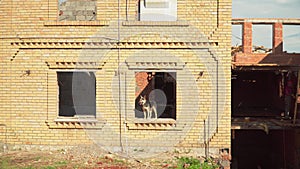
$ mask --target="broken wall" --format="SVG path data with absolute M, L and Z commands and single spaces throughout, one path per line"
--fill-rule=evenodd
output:
M 58 20 L 61 21 L 89 21 L 96 20 L 97 12 L 97 1 L 95 0 L 64 0 L 66 1 L 59 2 L 59 15 Z

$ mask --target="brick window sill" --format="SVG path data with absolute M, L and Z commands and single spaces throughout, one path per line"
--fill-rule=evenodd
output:
M 126 124 L 129 130 L 181 130 L 177 128 L 176 127 L 176 120 L 169 118 L 151 119 L 139 119 L 137 118 L 132 121 L 127 121 Z
M 123 24 L 121 25 L 126 26 L 178 26 L 185 27 L 189 26 L 189 23 L 186 21 L 126 21 L 121 23 Z
M 44 24 L 44 26 L 109 26 L 109 22 L 107 21 L 45 21 Z
M 51 129 L 101 129 L 106 123 L 106 121 L 96 119 L 96 118 L 91 117 L 87 118 L 88 117 L 83 118 L 75 117 L 58 117 L 57 119 L 53 120 L 49 120 L 45 121 L 46 125 Z
M 53 121 L 58 122 L 97 122 L 96 118 L 94 117 L 96 116 L 81 116 L 83 117 L 77 116 L 73 116 L 75 117 L 59 117 Z

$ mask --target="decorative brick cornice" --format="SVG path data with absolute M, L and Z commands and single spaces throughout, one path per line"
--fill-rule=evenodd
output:
M 218 42 L 170 42 L 172 41 L 166 42 L 99 42 L 69 41 L 58 41 L 54 42 L 46 41 L 40 42 L 42 41 L 23 41 L 21 42 L 12 42 L 11 45 L 19 47 L 21 49 L 75 49 L 96 49 L 117 48 L 123 48 L 127 49 L 136 48 L 160 48 L 158 49 L 165 48 L 179 48 L 183 49 L 192 48 L 192 49 L 197 48 L 206 48 L 212 46 L 218 46 Z
M 46 63 L 50 70 L 51 69 L 102 69 L 105 63 L 104 62 L 100 63 L 94 62 L 89 62 L 67 61 L 59 62 L 51 61 L 47 61 Z
M 160 52 L 161 56 L 158 57 L 154 56 L 148 56 L 143 59 L 143 61 L 137 61 L 139 60 L 138 57 L 131 57 L 129 58 L 125 61 L 129 69 L 159 69 L 163 68 L 166 69 L 179 70 L 184 68 L 185 64 L 185 63 L 180 60 L 180 59 L 173 56 L 169 53 L 164 53 L 164 51 L 152 51 L 155 52 Z M 173 59 L 171 60 L 170 61 L 170 56 Z
M 176 27 L 180 26 L 182 27 L 182 26 L 186 27 L 190 25 L 189 24 L 187 21 L 126 21 L 121 23 L 123 24 L 121 25 L 126 26 L 169 26 L 167 27 L 172 26 L 178 26 Z
M 126 62 L 130 70 L 131 69 L 143 69 L 147 68 L 147 69 L 151 68 L 153 69 L 157 68 L 172 69 L 172 70 L 177 69 L 183 69 L 184 67 L 184 63 L 179 63 L 175 61 L 163 62 L 152 62 L 148 61 L 150 62 Z
M 59 120 L 49 121 L 45 121 L 46 125 L 51 129 L 102 129 L 106 123 L 105 121 L 99 121 L 95 119 L 96 120 L 82 120 L 78 119 L 76 120 Z

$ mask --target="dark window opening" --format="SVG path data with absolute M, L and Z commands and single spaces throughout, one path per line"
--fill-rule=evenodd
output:
M 267 169 L 277 169 L 284 168 L 291 169 L 298 168 L 298 160 L 297 153 L 290 153 L 296 151 L 295 148 L 296 132 L 296 131 L 286 129 L 282 130 L 270 130 L 267 135 L 263 130 L 234 130 L 231 141 L 232 145 L 232 160 L 231 167 L 235 169 L 256 169 L 260 168 Z
M 288 74 L 287 71 L 282 72 L 269 70 L 270 71 L 233 71 L 232 73 L 234 77 L 232 80 L 232 116 L 259 116 L 263 117 L 268 116 L 275 116 L 279 117 L 284 113 L 286 108 L 285 99 L 285 92 L 287 85 Z M 294 110 L 293 107 L 295 101 L 294 97 L 291 101 L 289 111 L 291 116 Z M 291 72 L 292 79 L 296 79 L 296 76 L 295 72 Z M 296 92 L 296 80 L 293 85 L 295 87 L 292 92 Z
M 69 117 L 76 116 L 96 116 L 96 80 L 95 76 L 93 72 L 58 72 L 57 74 L 59 90 L 59 116 L 65 116 Z
M 135 118 L 145 118 L 144 115 L 142 106 L 139 102 L 141 98 L 141 96 L 146 98 L 146 100 L 151 104 L 148 106 L 156 106 L 157 112 L 157 118 L 171 118 L 176 120 L 176 72 L 137 72 L 135 75 L 136 81 L 135 98 L 136 96 L 135 103 Z M 146 118 L 154 118 L 153 112 L 151 116 Z

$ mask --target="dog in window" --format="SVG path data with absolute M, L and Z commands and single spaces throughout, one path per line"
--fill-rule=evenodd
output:
M 139 104 L 142 108 L 142 110 L 144 114 L 144 119 L 149 118 L 153 117 L 152 116 L 152 113 L 154 113 L 154 116 L 156 120 L 157 118 L 157 107 L 155 102 L 151 102 L 146 99 L 146 96 L 141 96 L 140 94 Z

